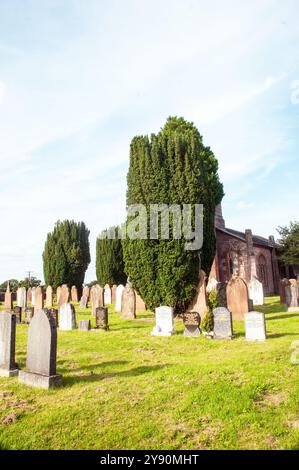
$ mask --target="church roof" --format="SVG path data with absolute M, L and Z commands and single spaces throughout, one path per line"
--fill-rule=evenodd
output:
M 246 242 L 246 238 L 245 233 L 233 229 L 227 228 L 217 227 L 217 230 L 227 234 Z M 256 235 L 252 235 L 253 244 L 256 245 L 271 247 L 272 245 L 269 240 L 263 237 Z M 275 244 L 276 248 L 279 245 Z

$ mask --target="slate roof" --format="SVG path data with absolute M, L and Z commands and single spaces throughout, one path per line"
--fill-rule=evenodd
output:
M 246 238 L 245 233 L 233 229 L 227 228 L 223 228 L 217 227 L 217 230 L 219 230 L 243 241 L 246 242 Z M 257 235 L 252 235 L 254 245 L 258 245 L 263 246 L 270 247 L 271 245 L 268 239 L 265 238 Z M 275 245 L 277 249 L 279 246 L 276 242 Z

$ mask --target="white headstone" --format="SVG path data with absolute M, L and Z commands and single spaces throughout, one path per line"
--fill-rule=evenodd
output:
M 26 309 L 27 301 L 27 297 L 26 288 L 24 287 L 19 287 L 17 291 L 17 306 L 21 308 L 24 310 Z
M 37 288 L 33 287 L 31 293 L 31 304 L 34 308 L 35 304 L 35 295 L 36 289 Z
M 68 303 L 61 305 L 60 310 L 59 329 L 62 330 L 71 330 L 76 329 L 76 320 L 75 309 L 73 305 Z
M 263 305 L 264 303 L 264 295 L 263 286 L 261 282 L 255 277 L 249 282 L 248 286 L 249 292 L 249 299 L 253 301 L 253 305 Z
M 174 325 L 173 308 L 166 306 L 162 306 L 155 309 L 155 314 L 156 324 L 152 332 L 153 337 L 154 336 L 172 336 L 174 332 Z
M 218 283 L 217 279 L 212 277 L 213 278 L 210 278 L 206 288 L 207 293 L 209 293 L 213 290 L 216 290 L 217 289 Z
M 124 286 L 123 285 L 119 285 L 116 289 L 116 296 L 115 311 L 121 312 L 122 300 L 122 295 L 124 288 Z
M 244 315 L 246 340 L 249 341 L 266 341 L 266 330 L 265 317 L 264 313 L 256 312 L 249 312 Z
M 106 305 L 110 305 L 112 302 L 112 294 L 111 289 L 109 285 L 105 285 L 104 290 L 104 304 Z

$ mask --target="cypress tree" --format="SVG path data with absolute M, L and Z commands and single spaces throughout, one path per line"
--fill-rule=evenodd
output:
M 89 231 L 83 222 L 75 223 L 77 222 L 67 220 L 62 222 L 58 221 L 55 226 L 53 232 L 48 233 L 43 254 L 44 276 L 46 284 L 56 288 L 62 284 L 66 284 L 70 287 L 74 285 L 81 289 L 83 284 L 86 271 L 90 262 Z
M 142 204 L 146 207 L 148 223 L 151 204 L 175 204 L 182 208 L 184 204 L 203 204 L 203 245 L 201 249 L 193 251 L 185 250 L 186 239 L 184 237 L 178 240 L 172 237 L 173 230 L 170 216 L 170 240 L 161 239 L 161 233 L 157 240 L 149 239 L 149 222 L 148 225 L 148 240 L 140 239 L 134 240 L 127 238 L 123 241 L 123 247 L 126 272 L 134 286 L 149 307 L 153 308 L 163 304 L 173 306 L 179 311 L 192 299 L 198 284 L 200 267 L 209 273 L 216 252 L 216 244 L 214 224 L 215 206 L 221 202 L 223 195 L 223 188 L 218 176 L 218 163 L 210 148 L 204 146 L 201 136 L 193 123 L 187 122 L 182 118 L 170 117 L 158 135 L 133 137 L 130 150 L 130 164 L 127 179 L 127 206 Z M 130 214 L 127 219 L 127 226 L 132 220 Z M 194 229 L 194 214 L 191 222 Z
M 97 280 L 99 284 L 103 285 L 107 284 L 111 285 L 116 284 L 126 284 L 127 277 L 124 271 L 124 265 L 122 245 L 121 240 L 117 237 L 118 227 L 111 227 L 110 229 L 103 231 L 99 238 L 98 236 L 96 247 L 96 268 Z M 117 238 L 108 238 L 107 235 L 115 232 Z

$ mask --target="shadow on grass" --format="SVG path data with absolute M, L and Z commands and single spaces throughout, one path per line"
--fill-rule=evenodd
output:
M 281 315 L 279 316 L 267 317 L 267 320 L 277 320 L 286 319 L 290 318 L 297 317 L 299 318 L 299 314 L 297 313 L 293 313 L 289 314 Z
M 70 387 L 78 383 L 100 382 L 104 380 L 111 379 L 119 377 L 135 377 L 152 372 L 160 370 L 169 366 L 169 364 L 163 364 L 165 365 L 146 366 L 142 366 L 127 370 L 118 372 L 110 373 L 92 373 L 92 369 L 88 375 L 83 375 L 67 376 L 63 377 L 63 381 L 64 387 Z M 80 370 L 87 370 L 101 366 L 102 366 L 102 363 L 80 368 Z
M 298 333 L 276 333 L 270 334 L 272 333 L 268 334 L 267 332 L 267 337 L 268 339 L 279 338 L 289 336 L 297 336 L 298 338 Z

